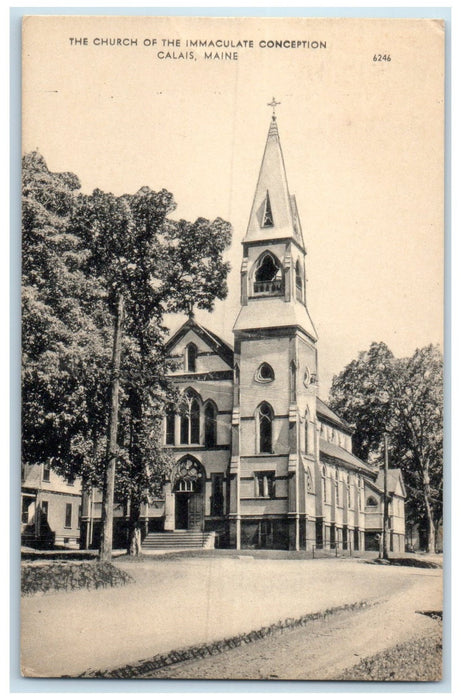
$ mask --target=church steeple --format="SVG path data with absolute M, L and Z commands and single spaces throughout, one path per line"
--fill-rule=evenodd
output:
M 299 217 L 294 196 L 290 195 L 275 112 L 276 100 L 269 104 L 274 110 L 270 123 L 247 230 L 243 242 L 243 259 L 241 271 L 241 299 L 242 307 L 234 328 L 234 332 L 270 328 L 292 327 L 304 332 L 314 343 L 318 337 L 308 312 L 306 302 L 305 265 L 306 254 Z
M 304 243 L 296 205 L 295 196 L 290 196 L 278 130 L 276 117 L 274 113 L 271 119 L 251 212 L 244 243 L 258 241 L 264 239 L 280 239 L 293 238 L 304 252 Z

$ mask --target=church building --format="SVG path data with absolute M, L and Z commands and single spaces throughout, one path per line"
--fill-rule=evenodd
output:
M 317 334 L 306 303 L 306 249 L 294 195 L 289 191 L 275 113 L 271 120 L 246 234 L 242 241 L 241 306 L 233 328 L 234 348 L 195 321 L 193 314 L 170 339 L 167 348 L 177 367 L 172 376 L 182 395 L 181 409 L 165 417 L 164 445 L 175 453 L 176 465 L 165 487 L 164 499 L 150 504 L 145 513 L 147 535 L 145 547 L 163 533 L 209 533 L 217 547 L 287 549 L 291 550 L 344 549 L 355 551 L 377 548 L 383 520 L 383 473 L 352 454 L 352 429 L 319 398 Z M 390 470 L 388 477 L 389 549 L 394 552 L 404 552 L 405 521 L 404 514 L 405 490 L 400 470 Z

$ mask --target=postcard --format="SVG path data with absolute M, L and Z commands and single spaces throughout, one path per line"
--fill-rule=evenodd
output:
M 443 19 L 412 19 L 36 15 L 23 17 L 22 230 L 21 674 L 36 678 L 60 678 L 435 681 L 442 680 L 443 568 L 443 351 L 445 28 Z

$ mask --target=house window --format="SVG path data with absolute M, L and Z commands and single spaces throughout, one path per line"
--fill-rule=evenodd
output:
M 302 279 L 301 268 L 299 262 L 299 261 L 296 262 L 295 271 L 296 294 L 296 298 L 300 301 L 303 301 L 303 290 Z
M 169 411 L 166 416 L 166 424 L 165 443 L 168 445 L 174 445 L 175 433 L 175 414 L 171 411 Z
M 67 479 L 67 483 L 69 486 L 73 486 L 75 481 L 75 478 L 72 476 L 68 476 Z
M 190 342 L 186 349 L 186 372 L 196 372 L 196 363 L 197 355 L 198 351 L 196 345 Z
M 211 516 L 215 516 L 218 517 L 223 515 L 224 509 L 223 482 L 223 474 L 211 474 L 212 484 L 211 507 Z
M 21 516 L 21 520 L 22 524 L 28 524 L 29 520 L 29 511 L 30 499 L 23 497 L 22 499 Z
M 42 501 L 40 506 L 42 515 L 45 521 L 48 517 L 49 503 L 48 501 Z
M 267 252 L 258 261 L 255 275 L 254 290 L 254 294 L 279 295 L 283 294 L 283 279 L 281 265 L 271 253 Z
M 259 446 L 259 453 L 272 453 L 272 431 L 273 413 L 271 407 L 266 402 L 260 405 L 258 412 L 258 424 Z
M 181 408 L 180 430 L 181 444 L 199 444 L 200 440 L 200 406 L 197 398 L 189 394 L 185 394 Z
M 70 503 L 66 503 L 65 508 L 65 522 L 64 526 L 69 529 L 72 525 L 72 504 Z
M 255 475 L 255 496 L 258 498 L 268 498 L 270 499 L 275 498 L 275 472 L 256 472 Z
M 42 477 L 43 481 L 48 482 L 50 481 L 50 467 L 48 464 L 44 464 L 43 467 Z
M 205 447 L 212 447 L 216 446 L 217 440 L 217 410 L 211 402 L 208 402 L 205 407 Z

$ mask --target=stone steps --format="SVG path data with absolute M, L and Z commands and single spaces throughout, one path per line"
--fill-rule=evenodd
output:
M 151 533 L 147 534 L 142 543 L 142 548 L 146 550 L 151 550 L 155 549 L 159 550 L 180 549 L 210 549 L 214 548 L 215 532 L 204 533 L 191 531 L 181 531 L 179 532 L 165 532 Z

